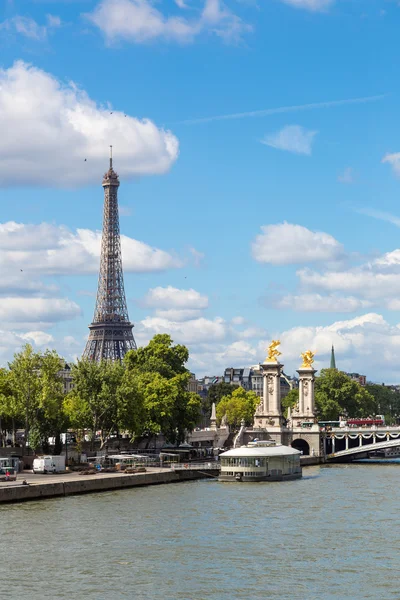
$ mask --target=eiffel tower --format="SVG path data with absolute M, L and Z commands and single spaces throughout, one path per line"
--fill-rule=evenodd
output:
M 100 268 L 96 303 L 93 321 L 89 326 L 90 334 L 83 354 L 83 358 L 99 362 L 103 360 L 121 361 L 127 352 L 137 348 L 132 331 L 133 325 L 129 319 L 124 288 L 119 223 L 118 202 L 118 188 L 120 184 L 117 173 L 113 170 L 112 157 L 112 147 L 110 147 L 110 166 L 103 179 L 102 185 L 104 189 L 104 205 Z

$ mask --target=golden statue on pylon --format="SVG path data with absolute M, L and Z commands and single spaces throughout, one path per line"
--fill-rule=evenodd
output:
M 312 368 L 313 362 L 314 364 L 314 359 L 315 353 L 314 353 L 310 350 L 308 350 L 300 355 L 303 360 L 303 362 L 300 368 Z
M 281 355 L 281 352 L 277 349 L 280 344 L 280 340 L 273 340 L 270 344 L 267 349 L 268 353 L 267 358 L 266 356 L 265 362 L 278 362 L 277 357 Z

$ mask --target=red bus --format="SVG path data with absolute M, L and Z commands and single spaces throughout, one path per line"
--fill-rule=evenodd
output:
M 376 425 L 374 426 L 384 426 L 385 424 L 384 419 L 380 418 L 360 418 L 356 419 L 348 419 L 347 421 L 347 425 L 351 427 L 351 426 L 355 427 L 370 426 Z

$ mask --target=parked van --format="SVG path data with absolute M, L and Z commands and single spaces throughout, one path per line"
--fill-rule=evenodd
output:
M 65 456 L 53 456 L 52 455 L 39 457 L 34 459 L 33 464 L 33 473 L 54 473 L 61 472 L 65 471 Z

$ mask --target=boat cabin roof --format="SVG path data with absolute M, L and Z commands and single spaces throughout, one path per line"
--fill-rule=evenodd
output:
M 251 457 L 286 456 L 300 455 L 301 452 L 291 447 L 280 444 L 275 444 L 271 445 L 255 445 L 241 446 L 240 448 L 236 448 L 220 454 L 220 458 L 227 457 Z

